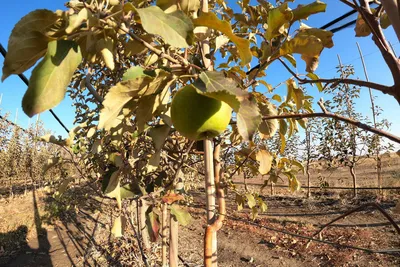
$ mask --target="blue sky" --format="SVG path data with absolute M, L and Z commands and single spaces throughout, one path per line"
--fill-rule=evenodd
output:
M 341 57 L 343 64 L 354 64 L 357 76 L 361 79 L 365 79 L 356 44 L 358 40 L 364 54 L 369 76 L 371 81 L 391 85 L 392 81 L 391 75 L 380 54 L 370 37 L 360 38 L 355 38 L 353 28 L 351 27 L 336 33 L 333 38 L 335 46 L 330 49 L 325 49 L 321 56 L 319 67 L 315 73 L 321 77 L 330 78 L 336 76 L 337 54 Z M 8 39 L 14 24 L 23 16 L 33 10 L 43 8 L 53 10 L 64 9 L 65 0 L 42 0 L 38 1 L 26 0 L 19 1 L 5 1 L 2 6 L 2 16 L 0 16 L 0 24 L 3 28 L 0 32 L 0 43 L 7 47 Z M 17 123 L 24 127 L 28 127 L 29 119 L 22 111 L 21 106 L 22 99 L 27 87 L 17 76 L 13 75 L 0 84 L 0 96 L 2 93 L 1 113 L 10 112 L 10 119 L 14 120 L 16 111 L 18 108 L 18 118 Z M 392 122 L 391 132 L 400 136 L 400 125 L 397 120 L 400 113 L 400 107 L 394 98 L 384 95 L 377 91 L 372 91 L 377 97 L 376 103 L 385 109 L 382 116 Z M 327 0 L 327 12 L 312 16 L 304 23 L 314 27 L 319 27 L 350 10 L 348 7 L 338 1 Z M 72 102 L 67 96 L 62 103 L 53 109 L 69 129 L 73 128 L 74 112 Z M 274 86 L 289 78 L 290 74 L 277 62 L 268 67 L 266 81 Z M 48 111 L 41 114 L 41 118 L 44 122 L 46 128 L 58 135 L 66 136 L 66 133 Z M 368 89 L 363 87 L 361 97 L 357 102 L 357 110 L 366 115 L 371 115 Z M 400 47 L 399 42 L 390 26 L 385 32 L 387 38 L 393 45 L 397 55 L 400 55 Z M 320 97 L 329 98 L 323 94 L 318 93 L 316 87 L 306 89 L 317 101 Z M 304 74 L 305 66 L 302 60 L 298 60 L 298 73 Z M 285 86 L 281 86 L 276 92 L 285 95 L 286 91 Z M 291 7 L 311 2 L 302 0 L 294 3 Z M 3 58 L 0 56 L 0 66 L 3 66 Z M 29 78 L 30 70 L 24 73 Z

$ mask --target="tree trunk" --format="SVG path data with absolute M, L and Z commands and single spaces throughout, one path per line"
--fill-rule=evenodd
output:
M 243 177 L 244 181 L 243 179 L 244 183 L 245 190 L 247 193 L 248 189 L 246 177 L 246 174 L 244 170 L 243 172 Z
M 307 198 L 310 198 L 311 194 L 310 183 L 310 176 L 309 165 L 307 162 L 307 172 L 306 170 L 307 176 L 307 182 L 308 186 L 307 193 Z
M 377 156 L 377 171 L 378 181 L 379 193 L 381 196 L 383 192 L 382 187 L 383 182 L 382 177 L 382 163 L 381 158 L 378 154 Z
M 271 195 L 273 196 L 275 193 L 274 183 L 272 182 L 270 183 Z
M 178 239 L 179 225 L 178 221 L 173 217 L 175 216 L 170 216 L 170 238 L 169 257 L 170 267 L 177 267 L 178 265 Z
M 357 183 L 355 170 L 354 165 L 352 165 L 348 168 L 350 168 L 350 172 L 353 179 L 353 196 L 356 197 L 357 197 Z
M 164 203 L 163 205 L 162 203 L 162 222 L 161 226 L 162 246 L 162 265 L 163 267 L 167 267 L 168 266 L 167 259 L 167 239 L 168 219 L 168 204 Z
M 146 225 L 146 212 L 148 208 L 148 205 L 146 201 L 144 200 L 140 200 L 139 205 L 140 221 L 139 226 L 140 224 L 140 230 L 142 238 L 143 246 L 143 247 L 145 250 L 149 250 L 151 246 L 150 247 L 149 234 Z
M 226 211 L 225 199 L 224 190 L 222 187 L 220 180 L 222 173 L 220 157 L 220 143 L 215 148 L 214 152 L 214 156 L 215 164 L 214 162 L 215 170 L 214 168 L 216 188 L 218 203 L 218 218 L 214 220 L 213 224 L 208 224 L 206 230 L 204 241 L 204 267 L 217 267 L 218 261 L 216 250 L 214 253 L 214 248 L 212 243 L 215 239 L 215 246 L 217 241 L 216 236 L 217 232 L 222 226 L 225 217 Z
M 206 199 L 207 219 L 207 223 L 209 226 L 212 225 L 215 219 L 215 192 L 214 169 L 212 140 L 206 139 L 204 142 L 204 150 L 205 148 L 204 156 L 206 175 L 205 183 L 206 191 Z M 212 261 L 213 263 L 217 261 L 217 245 L 216 232 L 212 232 L 211 241 L 210 243 L 206 243 L 207 245 L 211 245 L 211 248 L 205 247 L 205 251 L 212 251 Z M 210 266 L 215 266 L 214 264 Z

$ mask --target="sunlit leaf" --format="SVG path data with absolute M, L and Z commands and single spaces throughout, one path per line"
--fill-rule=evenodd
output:
M 189 212 L 183 209 L 178 205 L 172 203 L 170 212 L 181 225 L 186 226 L 191 223 L 192 218 Z
M 199 17 L 193 20 L 194 26 L 204 26 L 221 32 L 227 36 L 237 47 L 241 60 L 241 65 L 249 64 L 252 58 L 252 54 L 250 48 L 250 41 L 246 39 L 241 38 L 235 35 L 232 30 L 230 23 L 226 21 L 220 20 L 214 13 L 210 12 L 206 13 L 202 12 Z
M 111 234 L 116 238 L 122 237 L 124 235 L 124 231 L 126 227 L 126 220 L 127 220 L 123 215 L 122 217 L 121 215 L 117 217 L 114 222 L 111 230 Z
M 262 175 L 264 175 L 268 173 L 271 169 L 273 157 L 271 153 L 266 150 L 259 150 L 256 154 L 256 158 L 259 163 L 259 173 Z
M 162 200 L 164 203 L 171 204 L 175 202 L 180 201 L 185 199 L 183 195 L 178 194 L 174 193 L 169 193 L 165 195 L 162 198 Z
M 247 203 L 250 209 L 251 208 L 252 208 L 256 206 L 256 201 L 254 197 L 251 193 L 248 193 L 245 195 L 247 199 Z
M 207 72 L 202 72 L 199 76 L 200 79 L 195 82 L 194 85 L 201 93 L 205 95 L 225 102 L 231 106 L 236 112 L 239 110 L 240 104 L 240 98 L 241 98 L 249 94 L 239 88 L 234 80 L 226 77 L 223 72 L 209 71 L 205 71 Z
M 53 41 L 49 43 L 47 52 L 44 58 L 34 69 L 30 78 L 28 89 L 23 98 L 22 105 L 24 112 L 30 117 L 56 106 L 62 101 L 65 95 L 67 88 L 76 69 L 81 62 L 82 58 L 79 47 L 75 42 L 64 40 L 57 41 Z
M 289 7 L 288 8 L 288 3 L 283 3 L 283 4 L 273 9 L 269 10 L 268 15 L 267 23 L 268 27 L 265 36 L 268 41 L 269 41 L 273 38 L 282 34 L 285 34 L 288 27 L 289 27 L 289 23 L 293 18 L 293 14 Z
M 5 59 L 3 67 L 2 82 L 11 74 L 21 74 L 35 64 L 37 60 L 41 58 L 46 52 L 48 46 L 48 42 L 52 40 L 52 39 L 46 36 L 46 32 L 51 26 L 57 22 L 60 18 L 57 14 L 49 10 L 43 9 L 39 9 L 31 12 L 22 18 L 14 27 L 9 38 L 8 45 L 8 52 Z
M 58 195 L 60 195 L 64 194 L 66 190 L 67 190 L 70 183 L 74 181 L 74 178 L 73 177 L 69 177 L 65 179 L 64 179 L 59 186 L 57 191 Z
M 319 78 L 319 76 L 313 73 L 308 73 L 307 76 L 308 77 L 312 79 L 313 80 L 318 80 Z M 323 87 L 321 83 L 319 82 L 317 82 L 315 83 L 320 93 L 321 92 L 323 91 Z
M 114 40 L 110 37 L 106 37 L 101 39 L 96 43 L 96 50 L 99 51 L 105 64 L 110 70 L 114 70 L 115 66 L 114 57 Z
M 301 54 L 302 58 L 306 63 L 306 70 L 309 72 L 313 72 L 317 68 L 319 60 L 319 56 L 324 47 L 322 41 L 318 37 L 311 35 L 297 35 L 292 39 L 284 42 L 279 52 L 282 56 L 287 54 L 294 53 Z
M 322 12 L 326 12 L 325 11 L 327 5 L 324 3 L 320 1 L 315 1 L 315 2 L 305 5 L 298 5 L 298 7 L 292 10 L 293 14 L 293 18 L 292 21 L 295 21 L 303 19 L 308 19 L 308 18 L 310 15 Z
M 167 14 L 161 9 L 157 6 L 151 6 L 146 8 L 140 9 L 136 9 L 140 16 L 143 28 L 149 33 L 154 34 L 160 35 L 167 43 L 175 47 L 183 48 L 187 47 L 192 44 L 194 36 L 193 35 L 193 31 L 194 27 L 190 19 L 183 12 L 178 10 L 172 13 Z

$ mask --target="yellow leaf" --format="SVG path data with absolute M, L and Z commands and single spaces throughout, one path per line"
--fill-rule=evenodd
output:
M 261 175 L 264 175 L 268 173 L 271 169 L 273 157 L 271 153 L 266 150 L 259 150 L 256 155 L 256 158 L 259 163 L 259 171 Z
M 242 61 L 240 65 L 245 65 L 251 62 L 252 54 L 250 48 L 250 41 L 246 39 L 241 38 L 237 36 L 233 33 L 229 22 L 218 19 L 218 17 L 213 13 L 209 12 L 207 13 L 203 13 L 197 18 L 193 20 L 194 26 L 204 26 L 212 29 L 217 30 L 223 33 L 236 45 L 239 52 L 239 55 Z
M 270 10 L 268 13 L 268 17 L 267 22 L 268 27 L 266 33 L 266 39 L 269 41 L 273 38 L 280 35 L 285 33 L 287 28 L 289 27 L 289 23 L 293 18 L 293 14 L 289 7 L 288 8 L 288 3 L 284 3 L 278 7 Z

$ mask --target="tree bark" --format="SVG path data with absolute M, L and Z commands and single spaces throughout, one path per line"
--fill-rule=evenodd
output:
M 146 224 L 146 212 L 148 208 L 148 205 L 146 201 L 142 199 L 139 203 L 140 223 L 139 222 L 141 235 L 142 237 L 143 247 L 145 250 L 149 250 L 151 246 L 150 247 L 149 235 Z
M 350 173 L 353 179 L 353 196 L 356 197 L 357 197 L 357 179 L 355 171 L 354 165 L 352 165 L 348 168 L 350 169 Z
M 222 187 L 220 179 L 222 175 L 221 163 L 220 158 L 220 145 L 218 144 L 215 148 L 214 152 L 215 168 L 214 173 L 215 171 L 215 180 L 217 191 L 216 189 L 217 194 L 218 204 L 218 217 L 212 224 L 208 224 L 207 227 L 204 239 L 204 267 L 217 267 L 218 261 L 216 250 L 214 253 L 213 241 L 216 244 L 217 239 L 216 238 L 217 231 L 222 227 L 226 212 L 225 198 L 224 191 L 223 187 Z
M 164 203 L 163 205 L 162 203 L 162 222 L 161 226 L 162 246 L 162 265 L 163 267 L 167 267 L 168 266 L 167 257 L 167 239 L 168 219 L 168 204 Z
M 170 267 L 177 267 L 178 265 L 178 239 L 179 229 L 179 225 L 178 221 L 173 217 L 175 216 L 170 216 L 170 238 L 169 257 Z

